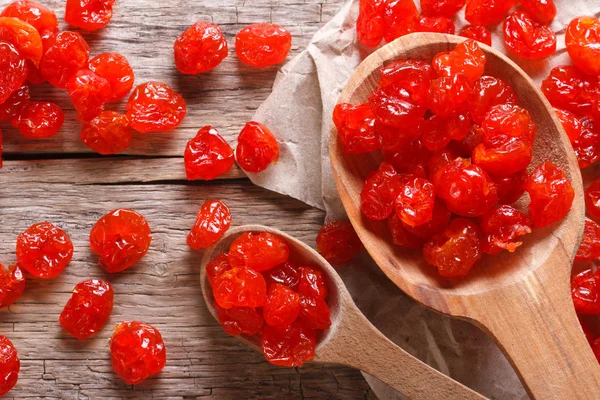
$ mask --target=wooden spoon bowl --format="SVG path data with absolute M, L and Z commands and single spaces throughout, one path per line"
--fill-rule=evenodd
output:
M 363 316 L 354 303 L 343 282 L 333 267 L 314 250 L 302 242 L 280 231 L 257 225 L 250 225 L 233 229 L 227 232 L 219 242 L 205 251 L 202 261 L 200 277 L 203 294 L 207 306 L 212 315 L 218 320 L 218 315 L 214 305 L 214 297 L 206 273 L 206 265 L 217 255 L 228 250 L 231 242 L 244 232 L 268 232 L 278 235 L 287 241 L 295 262 L 306 265 L 316 265 L 324 272 L 329 291 L 327 302 L 330 308 L 332 324 L 328 330 L 320 332 L 314 362 L 342 364 L 362 370 L 377 378 L 411 399 L 436 400 L 461 399 L 483 399 L 485 398 L 415 358 L 393 343 L 382 334 Z M 238 338 L 254 349 L 262 353 L 257 339 L 238 335 Z
M 401 249 L 393 244 L 385 222 L 372 221 L 364 217 L 360 210 L 360 194 L 366 175 L 377 169 L 383 156 L 378 152 L 357 156 L 347 155 L 338 141 L 335 125 L 332 129 L 330 152 L 333 175 L 349 218 L 367 250 L 386 275 L 402 290 L 419 302 L 437 311 L 470 320 L 488 332 L 498 343 L 512 363 L 531 395 L 539 399 L 600 398 L 600 369 L 579 326 L 570 296 L 570 274 L 572 262 L 582 235 L 584 220 L 584 207 L 581 178 L 575 155 L 563 130 L 549 103 L 524 71 L 502 54 L 485 45 L 479 44 L 487 57 L 485 74 L 497 77 L 509 83 L 521 104 L 530 112 L 537 127 L 532 168 L 549 159 L 568 175 L 577 194 L 572 209 L 564 220 L 543 229 L 535 230 L 515 253 L 504 252 L 497 256 L 484 258 L 474 267 L 466 278 L 451 280 L 440 277 L 436 268 L 426 264 L 421 252 Z M 376 88 L 380 77 L 379 68 L 389 62 L 398 59 L 417 59 L 429 61 L 438 53 L 451 50 L 465 39 L 456 36 L 430 33 L 418 33 L 402 37 L 373 53 L 361 63 L 342 92 L 338 102 L 358 104 L 366 102 L 370 93 Z M 527 195 L 516 205 L 522 209 L 528 202 Z

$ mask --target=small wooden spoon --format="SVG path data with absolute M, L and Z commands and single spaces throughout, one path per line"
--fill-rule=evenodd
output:
M 511 60 L 488 46 L 480 45 L 487 57 L 485 73 L 502 79 L 511 85 L 519 101 L 531 114 L 537 127 L 532 168 L 550 159 L 569 176 L 577 195 L 571 211 L 564 220 L 544 229 L 539 229 L 525 239 L 525 244 L 514 253 L 505 252 L 498 256 L 485 258 L 463 279 L 450 280 L 441 278 L 434 267 L 427 265 L 420 252 L 404 250 L 393 245 L 385 223 L 371 221 L 363 217 L 359 208 L 361 190 L 365 177 L 379 166 L 382 154 L 352 156 L 346 155 L 337 140 L 337 131 L 333 128 L 329 147 L 334 177 L 345 208 L 354 227 L 369 253 L 384 272 L 396 285 L 416 300 L 437 311 L 469 320 L 483 329 L 495 339 L 513 365 L 530 394 L 537 399 L 600 399 L 600 369 L 578 323 L 570 295 L 570 275 L 572 262 L 582 236 L 584 216 L 581 176 L 574 153 L 560 123 L 546 99 L 527 75 Z M 387 62 L 396 59 L 420 59 L 430 61 L 438 53 L 451 50 L 464 39 L 457 36 L 427 33 L 418 33 L 402 37 L 375 52 L 360 64 L 339 98 L 340 103 L 364 103 L 377 84 L 380 76 L 378 69 Z
M 212 315 L 217 319 L 217 313 L 214 304 L 213 294 L 206 275 L 206 265 L 217 255 L 228 250 L 232 241 L 244 232 L 268 232 L 284 237 L 296 259 L 304 263 L 318 266 L 325 274 L 329 290 L 328 303 L 331 309 L 332 326 L 318 337 L 318 343 L 314 358 L 314 362 L 341 364 L 362 370 L 384 382 L 411 399 L 435 400 L 462 399 L 486 399 L 480 395 L 420 361 L 393 343 L 374 327 L 358 309 L 341 279 L 333 267 L 314 250 L 302 242 L 280 231 L 257 225 L 249 225 L 232 229 L 216 244 L 205 251 L 202 262 L 200 277 L 205 302 Z M 260 352 L 259 344 L 248 337 L 237 337 L 254 349 Z

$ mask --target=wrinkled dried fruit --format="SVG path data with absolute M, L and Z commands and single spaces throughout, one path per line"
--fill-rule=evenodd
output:
M 101 280 L 87 280 L 77 284 L 73 290 L 72 296 L 65 306 L 60 316 L 60 323 L 64 329 L 77 339 L 84 339 L 99 331 L 105 324 L 112 313 L 114 296 L 114 291 L 109 283 Z
M 379 45 L 384 35 L 383 16 L 385 1 L 381 0 L 360 0 L 359 7 L 359 13 L 356 24 L 357 35 L 359 42 L 368 47 L 375 47 Z
M 323 272 L 317 266 L 303 266 L 299 268 L 300 272 L 300 280 L 298 288 L 298 293 L 302 295 L 310 295 L 325 299 L 328 293 L 328 289 Z
M 432 81 L 430 86 L 429 109 L 436 114 L 442 117 L 446 117 L 453 113 L 464 111 L 468 105 L 468 99 L 473 87 L 468 77 L 461 72 L 455 75 L 442 77 Z
M 464 0 L 421 0 L 420 3 L 421 7 L 421 11 L 424 16 L 435 16 L 452 17 L 465 5 L 466 1 Z
M 457 158 L 443 167 L 436 176 L 436 178 L 433 182 L 437 196 L 443 199 L 449 210 L 461 216 L 470 217 L 480 216 L 493 207 L 497 203 L 498 199 L 496 189 L 494 183 L 484 170 L 480 167 L 463 158 Z
M 106 26 L 112 17 L 112 8 L 115 0 L 66 0 L 65 18 L 66 22 L 79 28 L 90 31 L 100 29 Z
M 21 111 L 17 119 L 13 121 L 13 125 L 18 128 L 21 133 L 28 138 L 48 138 L 53 136 L 61 129 L 64 122 L 64 113 L 58 105 L 48 102 L 32 102 L 25 106 Z
M 414 226 L 422 225 L 430 221 L 433 215 L 434 202 L 435 198 L 433 183 L 423 178 L 409 178 L 403 182 L 395 202 L 395 210 L 397 215 L 405 225 Z
M 263 276 L 267 284 L 267 290 L 274 284 L 278 284 L 286 286 L 295 291 L 297 291 L 300 282 L 300 278 L 301 274 L 299 269 L 295 265 L 288 261 L 268 270 L 263 272 Z
M 404 86 L 401 81 L 384 87 L 380 87 L 373 91 L 369 97 L 368 103 L 376 117 L 380 122 L 386 125 L 397 128 L 402 128 L 410 125 L 422 119 L 426 111 L 425 107 L 416 103 L 411 94 Z
M 223 202 L 216 200 L 207 200 L 201 207 L 197 215 L 195 223 L 187 237 L 186 241 L 189 247 L 195 250 L 206 248 L 216 243 L 229 228 L 231 223 L 231 214 L 229 209 Z
M 420 126 L 420 131 L 422 132 L 421 139 L 421 143 L 429 150 L 433 152 L 439 151 L 446 147 L 452 140 L 450 129 L 451 122 L 455 115 L 460 115 L 461 113 L 451 115 L 447 118 L 443 118 L 438 115 L 434 115 L 430 118 L 422 122 Z
M 216 24 L 207 22 L 198 22 L 190 27 L 179 36 L 175 42 L 174 47 L 174 55 L 176 67 L 181 73 L 188 74 L 196 74 L 209 71 L 217 67 L 228 54 L 228 47 L 227 42 L 220 28 Z
M 110 95 L 110 86 L 107 80 L 99 76 L 89 69 L 81 69 L 67 82 L 67 89 L 75 109 L 78 113 L 78 119 L 81 121 L 90 121 L 99 115 L 104 111 L 104 105 Z
M 7 307 L 14 303 L 21 295 L 25 287 L 25 278 L 22 270 L 17 264 L 11 265 L 7 269 L 0 263 L 0 309 Z
M 40 63 L 43 52 L 43 46 L 41 37 L 37 29 L 28 23 L 16 18 L 8 17 L 0 17 L 0 42 L 6 42 L 12 44 L 23 57 L 31 61 L 37 67 Z
M 269 289 L 268 296 L 263 311 L 264 318 L 266 323 L 271 326 L 275 326 L 285 328 L 290 326 L 297 318 L 300 311 L 300 297 L 298 294 L 288 287 L 280 284 L 273 284 Z
M 502 177 L 495 177 L 493 180 L 497 190 L 498 200 L 499 204 L 511 204 L 517 201 L 523 194 L 525 190 L 525 183 L 528 176 L 526 170 L 523 170 L 513 175 Z
M 389 0 L 384 1 L 383 14 L 383 32 L 385 41 L 388 43 L 399 37 L 414 31 L 419 15 L 413 0 Z
M 52 37 L 48 42 L 48 46 L 44 46 L 44 53 L 40 65 L 40 70 L 44 78 L 53 85 L 61 88 L 65 88 L 69 80 L 81 69 L 86 67 L 88 63 L 90 52 L 89 46 L 80 34 L 76 32 L 67 31 L 63 31 Z
M 248 26 L 244 28 L 236 35 L 235 44 L 236 53 L 240 61 L 245 64 L 258 68 L 265 67 L 281 63 L 285 60 L 291 47 L 292 37 L 288 31 L 279 25 L 267 23 L 256 23 Z
M 600 21 L 593 17 L 580 17 L 572 20 L 569 24 L 566 31 L 565 38 L 566 48 L 571 59 L 578 68 L 585 73 L 593 75 L 600 75 Z
M 225 332 L 231 335 L 244 335 L 251 336 L 260 333 L 263 326 L 264 320 L 260 313 L 253 308 L 245 307 L 233 307 L 229 309 L 224 309 L 215 302 L 214 305 L 218 314 L 218 319 Z
M 331 326 L 330 311 L 329 307 L 325 301 L 321 298 L 313 295 L 300 295 L 300 312 L 299 317 L 304 323 L 304 324 L 310 328 L 318 330 L 323 330 L 327 329 Z
M 260 272 L 268 270 L 278 265 L 287 261 L 289 256 L 289 247 L 285 241 L 277 235 L 267 232 L 254 233 L 252 232 L 245 232 L 232 242 L 229 249 L 229 262 L 234 267 L 246 268 Z
M 579 248 L 574 261 L 589 261 L 600 258 L 600 225 L 588 218 L 586 218 L 585 223 L 583 237 Z
M 497 24 L 502 21 L 511 8 L 516 4 L 517 0 L 467 0 L 465 11 L 465 19 L 472 24 L 484 26 Z
M 219 306 L 225 309 L 229 309 L 233 307 L 262 307 L 266 304 L 267 296 L 267 290 L 265 281 L 262 275 L 254 270 L 242 267 L 235 267 L 221 273 L 215 281 L 213 285 L 213 293 L 215 300 Z
M 317 246 L 317 250 L 331 265 L 340 265 L 346 263 L 359 254 L 362 250 L 363 246 L 350 222 L 346 221 L 332 221 L 324 224 L 320 230 L 316 239 Z
M 579 167 L 583 169 L 595 163 L 600 157 L 600 127 L 598 126 L 598 122 L 586 117 L 581 118 L 581 131 L 579 137 L 572 144 L 578 159 Z
M 549 26 L 535 21 L 530 14 L 524 11 L 516 11 L 509 16 L 504 22 L 504 40 L 506 47 L 516 55 L 525 59 L 539 59 L 547 57 L 553 54 L 556 50 L 556 36 Z
M 421 140 L 417 138 L 406 142 L 401 142 L 394 151 L 384 152 L 385 161 L 393 165 L 397 172 L 406 172 L 411 168 L 418 164 L 427 163 L 433 154 L 423 146 Z
M 238 137 L 238 144 L 236 150 L 236 159 L 239 165 L 244 171 L 254 173 L 262 172 L 272 163 L 276 163 L 279 157 L 279 146 L 277 140 L 270 130 L 264 125 L 254 121 L 249 121 L 241 131 Z
M 131 145 L 132 135 L 128 120 L 126 116 L 113 111 L 104 111 L 88 123 L 84 123 L 80 134 L 80 138 L 84 144 L 92 150 L 103 155 L 115 154 L 124 150 Z
M 65 231 L 48 222 L 43 222 L 32 225 L 17 237 L 16 251 L 17 261 L 21 267 L 34 276 L 40 278 L 48 279 L 56 277 L 60 274 L 71 260 L 73 253 L 73 244 Z
M 16 49 L 12 44 L 0 41 L 0 70 L 4 72 L 0 77 L 0 104 L 5 102 L 13 93 L 21 87 L 25 80 L 28 72 L 27 65 L 24 58 Z
M 316 331 L 308 327 L 301 321 L 297 321 L 287 328 L 275 327 L 266 325 L 263 331 L 261 339 L 261 345 L 264 356 L 272 364 L 281 366 L 296 367 L 302 366 L 305 362 L 313 358 L 316 347 Z
M 503 205 L 494 208 L 483 215 L 480 219 L 480 227 L 483 233 L 482 250 L 488 254 L 499 254 L 503 249 L 513 253 L 522 243 L 521 241 L 516 241 L 516 239 L 532 232 L 532 223 L 528 217 L 509 205 Z
M 420 106 L 425 106 L 427 102 L 430 82 L 437 77 L 433 67 L 427 62 L 420 60 L 398 60 L 384 66 L 379 69 L 381 76 L 378 87 L 384 87 L 393 84 L 408 91 L 411 97 L 411 101 Z
M 194 138 L 188 141 L 184 154 L 184 162 L 186 174 L 188 180 L 210 180 L 214 179 L 230 170 L 235 162 L 232 148 L 219 134 L 216 129 L 211 126 L 205 126 L 199 130 Z
M 111 273 L 123 271 L 138 262 L 147 252 L 149 248 L 151 240 L 151 233 L 150 228 L 146 220 L 143 216 L 131 209 L 116 209 L 106 214 L 100 218 L 92 228 L 90 232 L 90 247 L 92 251 L 99 256 L 99 262 L 101 267 Z
M 453 220 L 443 232 L 434 236 L 431 241 L 425 244 L 423 251 L 425 258 L 428 263 L 437 267 L 440 275 L 446 278 L 457 278 L 466 276 L 473 266 L 482 257 L 482 235 L 480 229 L 475 223 L 463 218 L 458 218 Z
M 595 179 L 585 191 L 585 198 L 586 210 L 589 215 L 596 219 L 600 219 L 600 179 Z
M 574 197 L 574 190 L 569 180 L 563 171 L 562 171 L 551 162 L 547 161 L 540 165 L 531 173 L 526 182 L 526 190 L 529 194 L 531 201 L 529 208 L 531 217 L 535 226 L 539 228 L 563 219 L 568 213 L 571 207 Z
M 419 238 L 408 231 L 405 226 L 397 215 L 394 213 L 388 218 L 388 228 L 392 237 L 392 240 L 395 245 L 409 248 L 414 249 L 422 247 L 423 243 L 423 239 Z
M 47 38 L 52 35 L 58 33 L 58 21 L 54 11 L 37 2 L 29 0 L 20 0 L 10 3 L 0 14 L 1 17 L 13 17 L 32 25 L 38 32 L 42 39 Z
M 553 108 L 559 118 L 566 133 L 571 143 L 575 143 L 579 137 L 581 133 L 582 129 L 582 124 L 580 119 L 574 114 L 568 111 Z
M 467 38 L 472 39 L 490 46 L 492 45 L 492 40 L 491 33 L 486 27 L 482 26 L 467 26 L 460 31 L 457 35 Z
M 96 56 L 90 60 L 88 68 L 96 74 L 108 81 L 110 88 L 110 93 L 106 101 L 113 102 L 120 100 L 130 92 L 134 82 L 134 72 L 126 58 L 118 53 L 103 53 Z
M 369 105 L 368 104 L 354 105 L 346 103 L 336 104 L 333 113 L 333 121 L 337 129 L 338 136 L 346 152 L 350 154 L 361 154 L 373 151 L 380 147 L 380 142 L 376 127 L 375 117 Z
M 206 269 L 207 277 L 209 281 L 211 288 L 222 273 L 232 269 L 232 268 L 229 262 L 229 258 L 228 253 L 221 253 L 214 258 L 207 264 Z
M 449 224 L 451 216 L 450 212 L 443 202 L 438 199 L 436 199 L 434 206 L 432 218 L 429 222 L 415 227 L 409 225 L 403 224 L 403 227 L 411 234 L 423 240 L 429 240 L 436 234 L 444 230 Z
M 180 124 L 186 115 L 186 103 L 182 96 L 167 85 L 156 81 L 151 81 L 137 86 L 130 96 L 126 106 L 126 114 L 130 122 L 131 127 L 137 131 L 143 133 L 172 130 Z
M 417 32 L 434 32 L 439 33 L 454 34 L 456 29 L 454 23 L 451 18 L 443 17 L 430 17 L 422 16 L 416 20 L 414 31 Z
M 8 122 L 13 120 L 18 117 L 21 111 L 30 101 L 30 90 L 28 85 L 25 84 L 12 93 L 7 99 L 7 100 L 0 104 L 0 122 Z
M 110 341 L 110 346 L 112 365 L 114 370 L 123 380 L 129 384 L 139 384 L 151 376 L 158 374 L 163 368 L 166 363 L 166 349 L 160 332 L 152 326 L 141 322 L 133 321 L 127 321 L 117 325 Z
M 532 159 L 532 145 L 527 141 L 517 138 L 505 138 L 507 139 L 490 147 L 484 143 L 480 144 L 474 149 L 472 157 L 473 162 L 481 167 L 492 176 L 509 176 L 524 170 L 528 166 Z
M 432 65 L 440 77 L 450 77 L 459 74 L 464 74 L 472 83 L 481 77 L 485 69 L 486 59 L 485 53 L 480 49 L 476 41 L 472 40 L 467 40 L 457 45 L 453 51 L 440 53 L 433 58 Z
M 450 149 L 444 149 L 439 152 L 435 153 L 430 159 L 428 164 L 431 181 L 437 181 L 439 171 L 449 163 L 459 157 L 459 156 L 454 150 Z
M 20 361 L 15 348 L 10 340 L 4 336 L 0 336 L 0 358 L 2 362 L 0 365 L 0 396 L 6 395 L 14 386 L 17 382 L 20 369 Z
M 381 220 L 385 219 L 391 214 L 394 209 L 394 203 L 400 188 L 400 179 L 394 168 L 389 164 L 383 161 L 377 171 L 372 172 L 365 180 L 361 193 L 361 199 L 360 208 L 363 214 L 368 218 L 374 220 Z
M 571 284 L 571 293 L 577 314 L 600 314 L 600 272 L 595 272 L 591 269 L 587 269 L 572 277 Z
M 476 81 L 469 99 L 469 111 L 474 123 L 481 124 L 485 118 L 487 113 L 496 105 L 509 104 L 516 104 L 517 100 L 511 87 L 505 82 L 500 79 L 490 76 L 485 75 Z
M 583 116 L 591 113 L 593 103 L 599 92 L 598 83 L 598 79 L 592 76 L 586 75 L 574 66 L 559 66 L 552 69 L 548 77 L 542 81 L 542 91 L 553 106 L 565 110 L 570 111 L 579 116 Z

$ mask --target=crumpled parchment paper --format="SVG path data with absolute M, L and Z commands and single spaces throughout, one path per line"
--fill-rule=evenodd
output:
M 358 12 L 358 0 L 349 0 L 331 20 L 317 32 L 306 49 L 283 67 L 277 76 L 272 93 L 257 111 L 253 119 L 269 126 L 280 142 L 280 158 L 277 165 L 259 174 L 248 174 L 254 183 L 270 190 L 296 198 L 314 207 L 326 210 L 329 219 L 344 219 L 345 215 L 331 172 L 328 147 L 332 111 L 346 82 L 361 61 L 371 52 L 359 45 L 356 38 L 355 23 Z M 366 254 L 340 273 L 358 306 L 374 325 L 393 341 L 426 363 L 492 399 L 528 399 L 527 395 L 516 374 L 496 344 L 479 329 L 468 323 L 432 312 L 405 295 L 387 279 Z M 600 0 L 555 0 L 559 12 L 551 27 L 557 34 L 558 49 L 555 55 L 546 60 L 528 61 L 512 57 L 539 85 L 553 67 L 570 63 L 564 44 L 564 31 L 569 22 L 578 15 L 597 16 L 600 12 Z M 375 379 L 365 374 L 374 391 L 380 399 L 402 399 L 398 393 Z M 504 47 L 501 23 L 493 31 L 493 47 L 509 55 Z M 468 24 L 462 10 L 455 20 L 457 31 Z

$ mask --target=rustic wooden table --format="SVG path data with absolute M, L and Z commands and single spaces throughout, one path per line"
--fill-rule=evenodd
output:
M 76 246 L 73 260 L 62 275 L 51 281 L 28 279 L 25 292 L 16 304 L 0 311 L 0 334 L 8 336 L 18 349 L 22 364 L 18 384 L 6 397 L 79 399 L 84 398 L 264 398 L 375 398 L 359 371 L 333 366 L 311 365 L 298 369 L 276 368 L 225 333 L 209 314 L 202 299 L 199 281 L 200 253 L 189 250 L 184 240 L 200 205 L 207 199 L 223 199 L 233 211 L 233 225 L 260 223 L 282 229 L 312 245 L 325 214 L 299 202 L 254 186 L 237 168 L 221 179 L 211 183 L 185 181 L 182 156 L 186 143 L 201 126 L 212 124 L 233 145 L 241 128 L 268 95 L 278 68 L 255 70 L 238 63 L 232 47 L 228 58 L 213 72 L 196 76 L 183 76 L 176 71 L 172 58 L 173 41 L 183 30 L 199 20 L 219 23 L 231 44 L 237 31 L 247 24 L 268 21 L 281 24 L 290 30 L 294 38 L 291 58 L 303 49 L 315 32 L 338 10 L 342 0 L 227 0 L 192 3 L 185 0 L 117 0 L 110 26 L 96 33 L 83 33 L 92 48 L 92 55 L 112 50 L 124 54 L 135 69 L 136 84 L 155 79 L 173 85 L 188 101 L 188 116 L 179 128 L 171 132 L 135 136 L 132 146 L 120 156 L 100 157 L 92 153 L 79 141 L 79 126 L 67 95 L 45 83 L 32 89 L 34 99 L 56 101 L 66 112 L 66 124 L 56 137 L 46 140 L 28 140 L 6 125 L 0 126 L 4 134 L 5 165 L 0 171 L 0 261 L 7 264 L 15 262 L 15 237 L 34 222 L 49 220 L 66 230 Z M 118 207 L 131 207 L 145 215 L 153 231 L 153 240 L 149 253 L 138 265 L 122 273 L 108 276 L 99 266 L 89 250 L 88 237 L 91 226 L 103 213 Z M 150 323 L 161 330 L 167 347 L 168 361 L 162 373 L 135 387 L 126 384 L 111 371 L 108 343 L 115 323 L 135 319 Z M 80 342 L 61 329 L 57 319 L 75 284 L 89 278 L 108 279 L 115 289 L 115 307 L 107 326 L 96 336 Z M 63 22 L 64 0 L 40 0 L 55 10 Z M 110 107 L 123 111 L 122 103 Z M 61 29 L 69 29 L 62 21 Z

